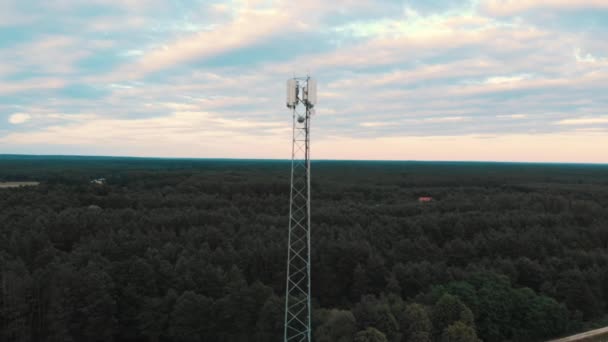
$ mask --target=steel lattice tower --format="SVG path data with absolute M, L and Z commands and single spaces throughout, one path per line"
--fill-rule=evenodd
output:
M 310 274 L 310 177 L 310 118 L 316 99 L 316 82 L 309 77 L 304 78 L 295 78 L 288 81 L 287 106 L 293 110 L 293 124 L 292 157 L 288 245 L 284 333 L 284 341 L 311 341 L 311 297 Z

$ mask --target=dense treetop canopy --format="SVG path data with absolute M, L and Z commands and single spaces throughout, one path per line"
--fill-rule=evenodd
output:
M 280 161 L 0 156 L 0 181 L 41 181 L 40 186 L 0 189 L 0 341 L 96 341 L 278 341 L 282 339 L 290 162 Z M 592 165 L 314 161 L 312 165 L 312 263 L 314 341 L 539 341 L 582 329 L 602 319 L 608 309 L 608 166 Z M 431 196 L 434 201 L 419 203 L 420 196 Z M 90 183 L 104 177 L 105 184 Z

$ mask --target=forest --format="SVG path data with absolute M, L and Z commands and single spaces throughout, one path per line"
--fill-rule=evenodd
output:
M 312 161 L 312 248 L 313 340 L 319 342 L 398 342 L 541 341 L 608 324 L 608 165 L 447 162 Z M 86 157 L 43 157 L 0 155 L 0 181 L 36 181 L 40 185 L 0 189 L 0 341 L 115 341 L 119 342 L 204 341 L 281 341 L 283 333 L 290 162 L 277 160 L 165 159 Z M 431 202 L 420 202 L 419 197 L 432 197 Z

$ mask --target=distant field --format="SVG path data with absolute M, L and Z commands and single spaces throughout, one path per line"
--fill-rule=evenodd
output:
M 0 188 L 13 188 L 27 186 L 38 186 L 39 184 L 39 182 L 29 181 L 25 181 L 27 182 L 0 182 Z

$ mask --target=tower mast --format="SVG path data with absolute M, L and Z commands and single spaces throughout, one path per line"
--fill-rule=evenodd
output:
M 316 81 L 307 76 L 303 78 L 294 78 L 287 81 L 287 107 L 292 109 L 293 115 L 292 161 L 291 176 L 290 205 L 288 241 L 284 334 L 284 342 L 293 341 L 311 342 L 311 297 L 310 274 L 310 177 L 310 121 L 313 108 L 316 103 Z

